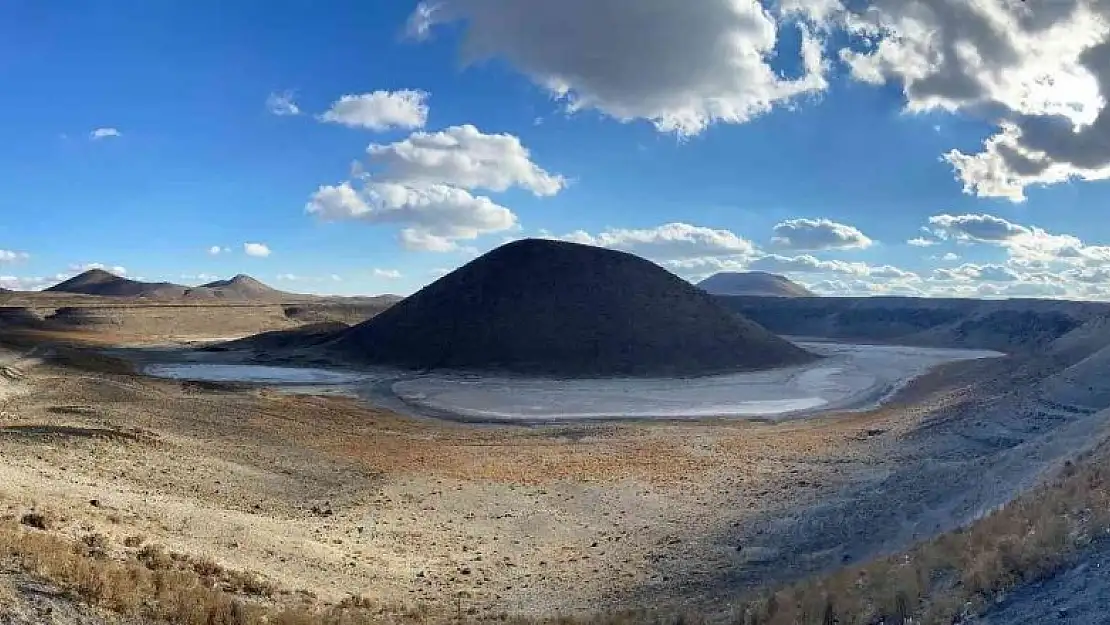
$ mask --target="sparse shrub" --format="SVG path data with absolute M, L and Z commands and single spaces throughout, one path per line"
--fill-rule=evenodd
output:
M 175 563 L 173 558 L 169 555 L 161 545 L 151 544 L 143 547 L 136 555 L 137 559 L 149 569 L 153 571 L 163 571 L 173 568 Z
M 109 545 L 109 540 L 105 535 L 97 533 L 84 535 L 81 540 L 81 544 L 85 555 L 96 558 L 102 558 L 107 556 Z
M 21 524 L 41 530 L 51 530 L 56 524 L 57 519 L 54 515 L 44 511 L 36 510 L 32 510 L 22 515 L 20 519 Z

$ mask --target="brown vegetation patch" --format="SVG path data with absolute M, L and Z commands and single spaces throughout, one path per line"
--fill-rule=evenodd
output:
M 781 625 L 833 623 L 864 624 L 887 622 L 945 625 L 956 622 L 990 605 L 995 598 L 1022 583 L 1040 580 L 1066 563 L 1076 552 L 1110 533 L 1110 449 L 1104 446 L 1078 468 L 1069 463 L 1059 478 L 1034 490 L 967 527 L 920 544 L 908 552 L 843 569 L 753 598 L 737 609 L 737 621 L 746 625 Z

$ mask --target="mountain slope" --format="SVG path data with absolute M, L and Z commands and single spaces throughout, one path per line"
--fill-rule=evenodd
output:
M 226 299 L 259 300 L 279 299 L 290 296 L 289 294 L 273 288 L 247 275 L 241 274 L 227 280 L 219 280 L 205 284 L 192 291 L 202 294 L 206 290 L 211 296 Z
M 184 286 L 165 282 L 159 283 L 149 283 L 127 279 L 99 269 L 92 269 L 47 289 L 46 292 L 79 294 L 118 297 L 172 298 L 181 296 L 190 289 Z
M 422 369 L 468 369 L 571 376 L 641 375 L 694 375 L 725 371 L 763 369 L 807 362 L 814 356 L 718 304 L 713 297 L 654 264 L 630 254 L 570 243 L 545 240 L 521 240 L 502 246 L 446 276 L 366 322 L 342 333 L 327 346 L 343 355 L 366 362 Z
M 794 282 L 783 276 L 764 272 L 754 271 L 750 272 L 723 272 L 715 274 L 698 283 L 698 287 L 714 295 L 736 295 L 790 297 L 810 297 L 815 295 L 803 286 Z

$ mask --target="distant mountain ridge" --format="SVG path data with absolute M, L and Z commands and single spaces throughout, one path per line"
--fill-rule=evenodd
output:
M 723 272 L 715 274 L 698 283 L 698 287 L 713 295 L 738 295 L 776 297 L 812 297 L 816 295 L 803 286 L 780 275 L 757 271 L 749 272 Z
M 168 282 L 144 282 L 121 277 L 101 269 L 92 269 L 44 290 L 48 292 L 89 295 L 105 297 L 129 297 L 155 299 L 215 300 L 274 301 L 296 297 L 302 298 L 307 297 L 288 293 L 272 288 L 249 276 L 241 274 L 227 280 L 219 280 L 196 287 L 192 287 Z
M 121 277 L 101 269 L 92 269 L 44 290 L 47 292 L 80 294 L 113 297 L 132 297 L 165 298 L 182 297 L 189 287 L 166 282 L 142 282 Z

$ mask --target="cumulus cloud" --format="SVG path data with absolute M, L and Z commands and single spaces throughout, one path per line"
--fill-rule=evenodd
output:
M 862 276 L 869 276 L 871 269 L 865 263 L 836 260 L 821 260 L 811 255 L 787 256 L 775 254 L 769 254 L 753 260 L 747 267 L 751 270 L 765 271 L 775 273 L 827 273 Z
M 272 250 L 265 244 L 261 243 L 245 243 L 243 246 L 244 253 L 251 257 L 264 258 L 268 257 L 272 254 Z
M 626 251 L 657 260 L 693 259 L 708 257 L 749 257 L 756 253 L 755 244 L 727 230 L 696 226 L 684 223 L 669 223 L 646 229 L 612 229 L 593 235 L 584 231 L 578 231 L 555 238 L 568 241 Z
M 966 264 L 953 268 L 941 268 L 934 270 L 934 276 L 940 280 L 999 282 L 1010 282 L 1020 280 L 1020 276 L 1013 270 L 1005 266 L 994 264 L 979 265 L 975 264 Z
M 90 134 L 90 139 L 95 141 L 104 139 L 121 137 L 122 133 L 118 129 L 111 127 L 103 127 L 93 130 Z
M 376 268 L 372 271 L 373 277 L 390 280 L 397 280 L 403 277 L 400 271 L 393 269 L 386 269 Z
M 801 29 L 801 46 L 797 58 L 802 70 L 797 78 L 785 78 L 769 62 L 778 52 L 780 27 L 787 27 L 756 0 L 703 0 L 692 4 L 661 0 L 572 0 L 554 3 L 547 0 L 517 0 L 509 3 L 486 0 L 443 0 L 421 3 L 408 22 L 411 35 L 427 37 L 437 24 L 459 21 L 466 26 L 461 55 L 466 63 L 494 57 L 502 57 L 574 111 L 594 109 L 621 121 L 649 119 L 659 130 L 687 135 L 699 133 L 713 123 L 743 123 L 803 94 L 821 93 L 827 86 L 821 43 L 804 22 L 795 20 L 788 27 Z
M 128 270 L 122 266 L 112 266 L 97 262 L 92 263 L 74 264 L 69 266 L 70 272 L 74 274 L 81 273 L 88 271 L 95 270 L 107 271 L 118 276 L 127 276 Z M 59 273 L 60 279 L 64 279 L 70 276 L 63 276 Z
M 433 133 L 417 132 L 405 139 L 391 144 L 375 144 L 368 147 L 369 169 L 355 171 L 355 180 L 321 187 L 310 197 L 305 211 L 327 221 L 356 220 L 379 224 L 393 223 L 404 226 L 398 236 L 406 249 L 439 252 L 459 251 L 458 241 L 475 239 L 484 234 L 506 231 L 517 226 L 517 217 L 511 210 L 488 197 L 471 193 L 478 188 L 498 193 L 518 187 L 539 196 L 552 196 L 565 187 L 566 180 L 539 167 L 517 137 L 507 134 L 485 134 L 470 124 Z
M 26 253 L 0 249 L 0 263 L 12 263 L 25 260 L 31 257 Z
M 40 290 L 47 287 L 68 277 L 60 277 L 56 279 L 40 277 L 32 277 L 10 276 L 0 275 L 0 288 L 18 291 L 29 291 Z
M 918 247 L 929 247 L 937 244 L 940 242 L 935 240 L 922 237 L 918 237 L 911 239 L 907 240 L 906 243 L 911 246 Z
M 973 214 L 957 215 L 941 214 L 929 218 L 929 223 L 936 228 L 935 232 L 940 236 L 951 236 L 961 239 L 996 242 L 1010 240 L 1030 233 L 1030 229 L 989 214 Z
M 1104 0 L 1065 0 L 1018 2 L 1010 0 L 919 0 L 874 0 L 857 12 L 840 11 L 830 18 L 872 45 L 839 52 L 856 79 L 876 84 L 893 83 L 902 86 L 909 112 L 940 111 L 969 113 L 998 124 L 998 133 L 987 139 L 979 153 L 950 152 L 945 156 L 970 194 L 1021 201 L 1028 186 L 1057 183 L 1073 178 L 1098 179 L 1110 176 L 1110 119 L 1106 114 L 1110 60 L 1110 4 Z
M 860 249 L 869 247 L 873 244 L 872 240 L 855 227 L 835 222 L 828 219 L 813 219 L 799 218 L 781 222 L 774 227 L 773 232 L 772 245 L 782 250 L 801 251 L 814 251 L 840 249 Z
M 375 144 L 368 147 L 369 164 L 376 179 L 413 185 L 428 184 L 445 184 L 467 189 L 483 189 L 500 192 L 516 186 L 527 190 L 538 196 L 551 196 L 563 189 L 567 182 L 563 177 L 549 173 L 534 163 L 529 152 L 517 137 L 509 134 L 485 134 L 472 125 L 463 125 L 432 133 L 418 132 L 401 141 L 386 145 Z
M 266 104 L 267 110 L 272 114 L 278 116 L 294 116 L 299 115 L 301 111 L 295 100 L 295 95 L 291 90 L 278 93 L 272 93 L 267 97 Z
M 217 246 L 211 246 L 208 250 L 208 255 L 216 256 L 221 254 L 225 254 L 231 252 L 230 248 Z
M 327 221 L 346 220 L 359 220 L 371 223 L 392 223 L 408 225 L 401 232 L 401 240 L 405 247 L 413 250 L 446 252 L 458 249 L 457 240 L 473 240 L 482 234 L 507 230 L 515 226 L 517 217 L 508 209 L 497 204 L 487 197 L 475 196 L 465 190 L 441 184 L 412 187 L 401 184 L 369 182 L 361 189 L 356 189 L 349 183 L 320 187 L 307 204 L 305 211 Z
M 929 222 L 936 237 L 968 243 L 982 243 L 996 245 L 1006 249 L 1012 262 L 1026 265 L 1039 262 L 1059 262 L 1071 264 L 1096 264 L 1110 261 L 1110 247 L 1087 245 L 1075 235 L 1050 233 L 1040 227 L 1017 224 L 995 216 L 984 214 L 950 215 L 943 214 L 930 217 Z
M 422 128 L 426 123 L 429 111 L 426 101 L 429 96 L 427 92 L 416 90 L 400 90 L 395 92 L 377 91 L 370 93 L 345 95 L 333 104 L 329 110 L 319 116 L 320 121 L 340 124 L 354 128 L 363 128 L 379 132 L 395 128 L 409 129 Z

